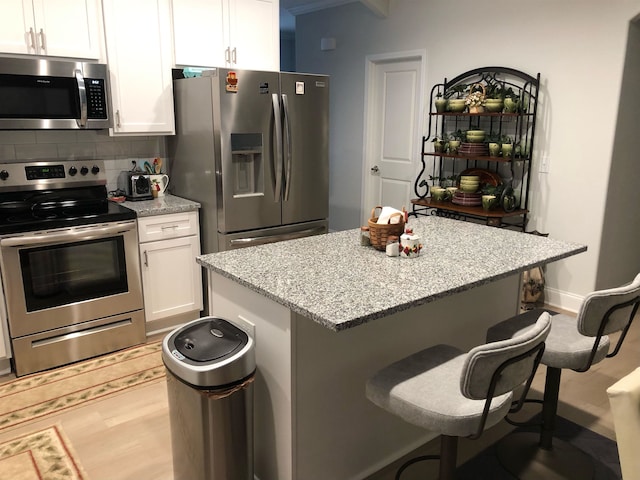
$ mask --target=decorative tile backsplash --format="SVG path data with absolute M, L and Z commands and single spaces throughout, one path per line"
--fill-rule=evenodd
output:
M 43 160 L 90 160 L 97 159 L 104 160 L 107 173 L 107 190 L 115 190 L 117 186 L 117 179 L 120 171 L 132 169 L 132 161 L 136 161 L 140 166 L 146 161 L 158 157 L 163 159 L 163 170 L 167 170 L 166 145 L 165 136 L 110 137 L 107 130 L 91 130 L 87 131 L 67 130 L 30 130 L 10 131 L 0 131 L 0 163 L 11 163 Z

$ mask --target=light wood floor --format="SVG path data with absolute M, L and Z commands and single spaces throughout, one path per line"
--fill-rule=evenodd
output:
M 164 382 L 159 382 L 136 388 L 88 405 L 0 433 L 0 443 L 20 434 L 46 427 L 58 421 L 62 425 L 87 473 L 92 480 L 156 480 L 173 480 L 171 445 L 166 386 Z M 640 365 L 640 321 L 636 320 L 621 352 L 617 357 L 603 361 L 586 373 L 564 372 L 561 385 L 559 415 L 615 440 L 612 418 L 606 393 L 608 387 Z M 503 422 L 489 430 L 478 440 L 461 440 L 459 456 L 460 464 L 503 436 L 512 428 Z M 406 480 L 414 478 L 435 478 L 435 462 L 423 462 L 422 467 L 417 465 L 407 472 Z M 372 476 L 367 480 L 392 480 L 398 465 L 393 464 Z M 544 367 L 540 368 L 534 386 L 534 392 L 541 396 L 544 383 Z M 437 452 L 437 440 L 420 449 L 421 452 Z M 9 380 L 11 376 L 0 377 L 0 383 Z

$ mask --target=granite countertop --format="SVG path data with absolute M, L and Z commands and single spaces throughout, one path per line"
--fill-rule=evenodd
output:
M 388 257 L 384 252 L 359 245 L 359 229 L 204 255 L 197 258 L 202 266 L 233 280 L 335 331 L 344 330 L 387 315 L 439 299 L 541 265 L 586 251 L 587 246 L 528 234 L 433 216 L 410 219 L 409 224 L 420 237 L 424 248 L 417 258 Z
M 156 198 L 152 200 L 134 201 L 126 201 L 121 204 L 124 206 L 135 211 L 138 217 L 142 217 L 183 212 L 194 211 L 200 209 L 200 204 L 196 202 L 171 195 L 164 195 L 166 196 Z

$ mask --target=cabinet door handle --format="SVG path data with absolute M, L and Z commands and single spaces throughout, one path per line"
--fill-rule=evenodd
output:
M 42 51 L 46 51 L 46 48 L 45 35 L 42 28 L 41 30 L 40 28 L 40 34 L 39 32 L 40 40 L 40 47 Z
M 231 63 L 230 52 L 230 47 L 227 47 L 225 50 L 225 62 L 227 63 Z
M 143 253 L 144 257 L 144 264 L 147 268 L 149 266 L 148 261 L 148 257 L 146 249 Z
M 36 52 L 36 48 L 35 33 L 33 29 L 34 28 L 30 28 L 29 33 L 29 37 L 31 41 L 30 48 L 35 52 Z
M 231 57 L 232 61 L 232 64 L 237 64 L 237 50 L 235 46 L 232 51 Z
M 119 110 L 116 110 L 116 125 L 119 129 L 121 126 L 120 118 L 120 114 Z

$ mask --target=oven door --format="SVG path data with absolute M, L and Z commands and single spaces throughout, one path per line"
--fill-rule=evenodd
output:
M 30 232 L 19 236 L 3 238 L 0 242 L 2 269 L 11 337 L 15 338 L 77 324 L 100 318 L 142 309 L 143 305 L 138 251 L 136 221 L 131 221 L 76 227 L 45 232 Z

